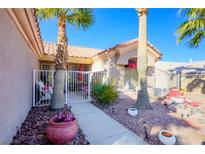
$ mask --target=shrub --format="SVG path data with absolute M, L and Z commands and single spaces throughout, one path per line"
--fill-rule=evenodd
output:
M 112 84 L 107 84 L 97 83 L 93 86 L 92 91 L 92 95 L 97 101 L 99 103 L 103 105 L 108 105 L 116 101 L 118 97 L 118 93 L 114 85 Z

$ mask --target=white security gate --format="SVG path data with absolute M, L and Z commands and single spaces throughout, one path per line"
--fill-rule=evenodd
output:
M 90 101 L 91 86 L 90 81 L 90 72 L 74 71 L 68 71 L 67 74 L 67 84 L 66 90 L 67 88 L 66 98 L 68 99 L 66 99 L 68 103 L 71 102 L 71 103 L 76 102 Z
M 53 93 L 54 79 L 53 79 L 55 71 L 53 70 L 33 70 L 33 106 L 42 106 L 49 105 L 51 100 L 52 95 Z
M 65 103 L 86 102 L 91 100 L 91 95 L 92 87 L 95 83 L 99 82 L 104 83 L 106 82 L 106 72 L 100 72 L 80 71 L 65 71 L 64 82 L 64 89 L 63 91 L 65 99 Z M 41 106 L 50 105 L 53 92 L 55 74 L 55 70 L 34 70 L 33 73 L 33 106 Z

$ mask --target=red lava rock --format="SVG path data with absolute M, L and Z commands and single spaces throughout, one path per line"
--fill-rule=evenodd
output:
M 24 142 L 26 140 L 26 136 L 20 136 L 19 138 L 20 142 Z
M 39 131 L 43 131 L 44 129 L 45 128 L 41 126 L 39 127 L 38 128 Z
M 29 131 L 28 134 L 30 136 L 34 135 L 33 134 L 33 131 Z
M 172 105 L 168 105 L 167 108 L 168 110 L 172 112 L 176 112 L 177 111 L 177 107 L 176 109 L 175 105 L 171 104 Z
M 45 136 L 41 134 L 40 134 L 36 136 L 36 139 L 40 140 Z
M 51 111 L 50 112 L 49 107 L 35 107 L 37 108 L 32 108 L 30 112 L 28 114 L 18 133 L 13 137 L 13 141 L 9 144 L 15 145 L 19 145 L 26 144 L 33 145 L 37 144 L 44 145 L 52 144 L 47 138 L 46 133 L 46 129 L 48 125 L 48 122 L 54 114 L 55 114 L 59 111 Z M 89 144 L 89 143 L 85 137 L 85 136 L 81 129 L 80 128 L 77 134 L 72 143 L 73 144 L 80 145 Z M 69 108 L 66 105 L 65 108 L 62 110 L 68 111 L 70 112 Z
M 35 123 L 32 127 L 32 129 L 36 129 L 37 127 Z
M 25 129 L 28 130 L 30 128 L 27 126 L 25 126 Z
M 18 145 L 22 144 L 21 143 L 19 139 L 18 141 L 17 139 L 13 141 L 13 144 Z

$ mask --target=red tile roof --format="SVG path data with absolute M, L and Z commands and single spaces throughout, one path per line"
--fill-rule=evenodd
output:
M 70 45 L 69 44 L 67 48 L 68 56 L 73 57 L 77 57 L 90 58 L 99 53 L 103 51 L 104 50 L 91 48 L 76 46 Z M 44 51 L 44 55 L 56 55 L 56 44 L 54 43 L 47 42 L 43 42 Z
M 138 44 L 138 38 L 136 38 L 125 42 L 123 42 L 114 46 L 114 47 L 107 49 L 97 54 L 99 55 L 104 53 L 104 52 L 109 50 L 110 51 L 113 49 L 118 49 L 119 48 L 128 46 L 134 44 Z M 154 47 L 154 45 L 149 42 L 147 42 L 147 46 L 154 50 L 154 52 L 158 54 L 159 56 L 163 56 L 162 55 L 158 49 Z

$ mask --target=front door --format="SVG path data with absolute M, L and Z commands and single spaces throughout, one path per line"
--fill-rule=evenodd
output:
M 126 67 L 125 70 L 125 80 L 124 81 L 125 89 L 136 89 L 137 85 L 137 70 L 135 69 Z

